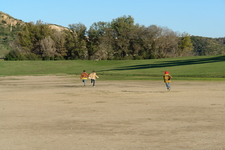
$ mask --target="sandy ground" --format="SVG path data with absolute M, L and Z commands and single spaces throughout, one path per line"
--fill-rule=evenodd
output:
M 21 77 L 0 77 L 0 149 L 5 150 L 225 150 L 225 82 L 204 82 L 182 81 L 174 81 L 171 83 L 172 91 L 167 91 L 163 82 L 157 81 L 101 81 L 101 77 L 97 82 L 95 88 L 91 87 L 89 80 L 87 87 L 82 86 L 82 82 L 78 79 L 71 76 L 25 76 Z

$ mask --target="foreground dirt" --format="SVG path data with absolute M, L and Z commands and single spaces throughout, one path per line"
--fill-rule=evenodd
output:
M 25 76 L 23 77 L 0 77 L 0 147 L 4 150 L 143 150 L 147 149 L 152 150 L 225 150 L 225 82 L 208 82 L 172 81 L 172 91 L 167 91 L 163 82 L 155 81 L 102 81 L 99 79 L 95 88 L 91 87 L 90 83 L 85 87 L 82 86 L 82 82 L 76 78 L 64 76 Z

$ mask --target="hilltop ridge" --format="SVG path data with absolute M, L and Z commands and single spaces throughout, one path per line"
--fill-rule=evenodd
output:
M 26 22 L 23 21 L 15 18 L 8 14 L 1 11 L 0 12 L 0 25 L 3 25 L 8 26 L 6 25 L 13 26 L 20 25 L 24 25 Z M 53 24 L 48 24 L 50 28 L 58 31 L 67 30 L 69 29 L 67 28 L 59 25 Z
M 21 20 L 17 19 L 13 17 L 8 14 L 1 11 L 0 12 L 0 24 L 5 25 L 9 25 L 13 26 L 18 25 L 24 25 L 22 24 L 26 23 Z

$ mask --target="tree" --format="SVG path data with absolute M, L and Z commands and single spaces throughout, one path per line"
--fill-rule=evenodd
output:
M 21 47 L 24 51 L 24 53 L 33 53 L 41 56 L 43 52 L 43 48 L 41 44 L 41 41 L 45 39 L 47 37 L 52 37 L 53 35 L 53 30 L 49 28 L 47 24 L 45 24 L 41 21 L 37 21 L 36 24 L 32 23 L 33 22 L 27 23 L 26 23 L 22 31 L 18 33 L 18 42 L 21 46 Z
M 111 23 L 111 26 L 114 38 L 114 44 L 113 42 L 114 50 L 115 54 L 114 54 L 116 59 L 123 59 L 132 54 L 132 50 L 128 49 L 130 48 L 130 41 L 133 37 L 134 29 L 135 29 L 134 20 L 131 16 L 125 16 L 114 19 L 113 19 Z
M 201 56 L 208 55 L 224 55 L 225 53 L 225 45 L 220 43 L 224 41 L 221 41 L 217 39 L 204 37 L 196 36 L 191 36 L 191 40 L 193 44 L 193 55 Z
M 155 47 L 155 51 L 158 53 L 155 53 L 155 57 L 156 55 L 157 57 L 158 58 L 173 57 L 176 52 L 178 48 L 178 38 L 175 32 L 170 29 L 166 28 L 162 28 L 161 33 L 161 35 L 154 41 L 156 42 Z
M 184 54 L 189 52 L 193 50 L 193 47 L 191 39 L 189 34 L 185 33 L 183 33 L 179 43 L 179 47 L 178 56 L 183 56 Z
M 42 53 L 42 57 L 46 60 L 50 59 L 54 60 L 54 58 L 56 54 L 55 42 L 52 40 L 50 36 L 47 36 L 49 37 L 45 37 L 42 41 L 41 39 L 40 44 Z
M 27 52 L 31 52 L 33 48 L 32 33 L 31 31 L 33 30 L 34 26 L 32 23 L 27 23 L 24 27 L 22 32 L 21 30 L 18 34 L 18 42 L 22 49 L 26 51 Z
M 88 58 L 88 54 L 86 45 L 86 28 L 83 24 L 79 23 L 80 24 L 71 24 L 69 25 L 70 29 L 70 31 L 67 31 L 67 33 L 66 40 L 67 40 L 66 44 L 68 44 L 67 49 L 68 47 L 68 52 L 69 56 L 67 56 L 71 59 L 86 59 Z
M 66 43 L 65 36 L 65 32 L 61 31 L 55 31 L 53 34 L 53 39 L 55 43 L 56 53 L 56 58 L 54 59 L 65 59 L 67 55 L 67 51 L 68 52 L 65 45 Z
M 144 59 L 154 58 L 158 57 L 155 55 L 157 55 L 156 46 L 156 40 L 160 37 L 162 32 L 162 28 L 159 27 L 155 25 L 152 25 L 146 28 L 145 26 L 141 31 L 141 35 L 140 36 L 142 44 L 143 49 L 141 50 L 140 55 L 143 56 Z
M 109 38 L 105 35 L 107 35 L 107 29 L 109 28 L 109 24 L 105 22 L 96 22 L 98 23 L 93 23 L 87 33 L 87 43 L 88 53 L 89 59 L 106 59 L 107 51 L 105 48 L 107 44 L 108 43 L 106 39 Z M 105 42 L 102 42 L 103 41 Z

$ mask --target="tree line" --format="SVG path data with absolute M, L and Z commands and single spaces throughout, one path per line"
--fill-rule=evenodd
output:
M 225 50 L 224 42 L 225 38 L 214 39 L 191 36 L 186 33 L 177 33 L 165 27 L 160 27 L 155 25 L 151 25 L 147 27 L 134 23 L 134 19 L 130 16 L 124 16 L 114 19 L 110 22 L 97 22 L 92 24 L 88 30 L 84 24 L 80 23 L 74 24 L 70 24 L 69 27 L 63 30 L 56 30 L 49 27 L 49 24 L 44 23 L 41 21 L 27 23 L 18 31 L 17 29 L 17 38 L 11 44 L 12 49 L 5 57 L 6 60 L 75 60 L 79 59 L 84 60 L 115 60 L 148 59 L 155 59 L 172 57 L 176 57 L 196 55 L 211 55 L 224 54 Z

